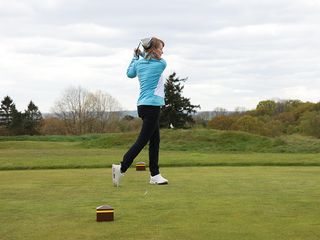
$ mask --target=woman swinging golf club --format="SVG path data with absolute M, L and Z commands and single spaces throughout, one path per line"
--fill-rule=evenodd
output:
M 160 108 L 164 103 L 164 81 L 162 77 L 162 73 L 166 67 L 166 61 L 160 57 L 163 53 L 164 42 L 156 37 L 142 39 L 138 46 L 134 51 L 134 56 L 127 70 L 127 76 L 130 78 L 138 77 L 140 85 L 140 95 L 137 104 L 138 115 L 143 121 L 142 127 L 139 135 L 136 141 L 126 153 L 123 157 L 123 161 L 118 165 L 114 164 L 112 166 L 112 177 L 114 186 L 119 186 L 121 178 L 130 166 L 135 158 L 149 141 L 149 154 L 150 184 L 167 184 L 168 180 L 162 177 L 159 171 L 158 161 L 159 155 L 159 147 L 160 139 L 159 124 Z M 139 50 L 140 43 L 145 51 L 143 52 Z

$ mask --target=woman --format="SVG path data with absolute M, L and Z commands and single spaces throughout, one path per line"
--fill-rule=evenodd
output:
M 163 53 L 164 42 L 157 38 L 153 37 L 150 39 L 144 39 L 141 41 L 145 51 L 143 54 L 138 48 L 134 50 L 134 56 L 127 70 L 127 76 L 130 78 L 138 77 L 140 85 L 140 95 L 137 104 L 138 115 L 143 121 L 142 127 L 139 135 L 136 141 L 123 157 L 123 161 L 119 165 L 113 164 L 112 167 L 112 177 L 114 186 L 119 186 L 121 178 L 130 166 L 135 158 L 149 141 L 149 156 L 150 184 L 168 184 L 168 180 L 162 177 L 159 171 L 158 161 L 159 155 L 159 148 L 160 138 L 159 125 L 160 107 L 164 105 L 164 81 L 162 77 L 162 73 L 166 67 L 166 62 L 161 57 Z

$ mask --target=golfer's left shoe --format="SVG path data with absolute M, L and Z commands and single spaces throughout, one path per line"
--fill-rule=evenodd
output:
M 162 177 L 161 174 L 157 174 L 159 175 L 151 176 L 150 177 L 150 184 L 162 185 L 167 184 L 168 184 L 168 180 Z
M 121 173 L 121 165 L 112 164 L 112 177 L 113 185 L 117 187 L 120 185 L 120 180 L 123 175 L 124 177 L 124 173 Z

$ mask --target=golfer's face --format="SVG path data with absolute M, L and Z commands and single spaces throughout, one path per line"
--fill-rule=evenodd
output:
M 158 49 L 160 54 L 160 58 L 163 53 L 163 46 L 162 43 Z

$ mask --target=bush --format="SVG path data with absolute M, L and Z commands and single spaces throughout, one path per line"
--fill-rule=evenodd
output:
M 300 132 L 304 134 L 314 136 L 318 138 L 320 138 L 320 112 L 314 111 L 310 111 L 312 112 L 307 112 L 302 115 L 301 120 L 299 126 Z
M 265 122 L 263 125 L 261 130 L 260 130 L 261 135 L 272 137 L 280 136 L 282 134 L 283 130 L 283 125 L 281 121 L 277 120 L 270 119 L 270 120 Z
M 7 127 L 3 126 L 0 126 L 0 136 L 6 136 L 10 135 L 10 133 Z
M 232 124 L 231 129 L 234 130 L 244 131 L 252 133 L 260 134 L 263 124 L 264 123 L 257 118 L 258 117 L 253 117 L 248 115 L 244 115 L 238 119 Z
M 44 135 L 65 135 L 67 134 L 67 130 L 63 121 L 55 117 L 49 117 L 42 120 L 42 125 L 40 131 L 41 134 Z
M 141 127 L 142 122 L 140 118 L 134 118 L 130 120 L 125 118 L 121 120 L 117 123 L 117 127 L 118 126 L 120 132 L 136 131 L 140 129 Z
M 297 120 L 295 114 L 292 112 L 282 112 L 276 116 L 275 120 L 279 121 L 282 125 L 282 132 L 288 134 L 296 133 L 297 131 Z
M 221 115 L 215 117 L 207 123 L 210 128 L 221 130 L 230 130 L 232 125 L 235 123 L 237 118 L 233 116 L 229 116 Z

